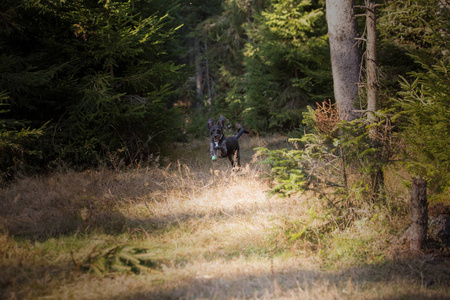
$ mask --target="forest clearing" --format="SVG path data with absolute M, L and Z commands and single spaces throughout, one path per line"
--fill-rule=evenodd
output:
M 20 179 L 0 193 L 2 229 L 0 255 L 0 298 L 5 299 L 450 299 L 450 263 L 448 257 L 425 252 L 418 256 L 410 256 L 407 249 L 395 246 L 395 241 L 408 224 L 408 191 L 400 191 L 399 177 L 392 172 L 387 189 L 397 192 L 396 201 L 373 210 L 360 204 L 352 225 L 342 230 L 333 226 L 321 232 L 322 225 L 334 221 L 326 212 L 326 204 L 311 193 L 300 193 L 284 198 L 269 194 L 269 181 L 261 178 L 262 166 L 252 158 L 256 146 L 281 147 L 286 140 L 284 136 L 244 137 L 241 141 L 243 168 L 238 172 L 232 172 L 227 159 L 213 163 L 209 160 L 207 139 L 174 145 L 170 161 L 165 161 L 165 167 L 149 166 L 123 170 L 78 171 L 62 170 L 53 174 Z M 140 272 L 113 268 L 114 261 L 120 254 L 110 250 L 121 246 L 133 247 L 145 254 L 146 266 Z M 306 235 L 297 235 L 307 227 Z
M 450 299 L 450 2 L 443 0 L 189 0 L 0 0 L 0 299 L 418 299 Z

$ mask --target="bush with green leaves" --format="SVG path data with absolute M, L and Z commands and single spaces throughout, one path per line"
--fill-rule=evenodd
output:
M 285 149 L 270 150 L 264 147 L 255 148 L 257 151 L 256 155 L 264 158 L 261 163 L 269 167 L 268 176 L 274 183 L 272 189 L 272 193 L 277 193 L 284 196 L 288 196 L 294 193 L 305 189 L 307 183 L 305 171 L 301 163 L 302 151 L 294 149 L 291 150 Z

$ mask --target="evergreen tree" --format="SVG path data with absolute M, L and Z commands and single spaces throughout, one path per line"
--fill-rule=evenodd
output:
M 69 107 L 68 129 L 72 136 L 81 136 L 82 143 L 74 148 L 79 150 L 94 149 L 93 154 L 106 151 L 114 151 L 120 148 L 124 149 L 128 155 L 127 159 L 135 159 L 141 149 L 149 149 L 148 144 L 156 137 L 156 144 L 160 144 L 164 138 L 176 132 L 174 116 L 167 108 L 168 98 L 172 83 L 180 68 L 167 58 L 167 41 L 172 38 L 176 28 L 166 28 L 169 16 L 159 14 L 145 15 L 137 10 L 132 1 L 122 2 L 104 1 L 102 5 L 84 6 L 79 4 L 71 6 L 66 17 L 75 22 L 73 28 L 78 50 L 76 59 L 84 63 L 80 82 L 83 86 L 81 100 L 74 103 Z M 61 149 L 70 151 L 73 147 Z M 92 73 L 89 69 L 96 70 Z
M 32 129 L 25 124 L 16 120 L 6 119 L 1 118 L 0 121 L 0 187 L 4 185 L 8 180 L 13 178 L 16 172 L 21 171 L 26 171 L 32 164 L 31 162 L 41 155 L 40 151 L 35 149 L 35 142 L 43 133 L 43 128 Z M 8 106 L 5 102 L 8 98 L 7 94 L 4 92 L 0 92 L 0 117 L 4 114 L 8 112 Z
M 209 18 L 220 13 L 222 1 L 218 0 L 206 1 L 196 0 L 185 2 L 180 2 L 180 8 L 178 11 L 178 16 L 184 25 L 181 29 L 179 41 L 181 45 L 177 53 L 181 61 L 189 66 L 191 75 L 186 81 L 183 88 L 183 96 L 182 100 L 183 104 L 187 106 L 191 105 L 197 108 L 202 106 L 205 94 L 211 96 L 213 88 L 213 82 L 209 74 L 211 69 L 208 63 L 208 59 L 207 55 L 209 43 L 207 33 L 203 30 L 202 25 Z
M 0 29 L 2 54 L 0 68 L 10 70 L 0 75 L 0 89 L 7 91 L 11 110 L 9 116 L 16 119 L 25 118 L 41 125 L 50 120 L 48 142 L 44 144 L 45 153 L 55 153 L 51 158 L 57 157 L 76 163 L 92 163 L 109 152 L 121 150 L 129 161 L 153 150 L 149 145 L 157 145 L 170 136 L 179 131 L 175 111 L 170 109 L 175 83 L 182 74 L 181 69 L 173 61 L 169 45 L 180 25 L 177 21 L 166 12 L 175 9 L 171 1 L 142 1 L 94 0 L 57 1 L 19 0 L 21 1 L 2 1 L 0 20 L 5 26 Z
M 408 54 L 412 54 L 426 60 L 428 64 L 433 64 L 434 58 L 441 59 L 448 54 L 450 36 L 450 11 L 448 5 L 446 7 L 443 1 L 426 0 L 410 1 L 402 1 L 392 0 L 386 2 L 379 11 L 379 16 L 377 24 L 379 40 L 378 54 L 378 59 L 381 76 L 381 89 L 380 98 L 382 106 L 390 105 L 389 101 L 400 89 L 399 81 L 400 76 L 406 77 L 408 72 L 421 70 L 421 64 L 416 64 L 414 58 Z
M 297 0 L 273 0 L 268 7 L 257 17 L 253 26 L 248 26 L 248 33 L 249 39 L 245 49 L 245 59 L 246 75 L 248 90 L 246 97 L 246 120 L 254 129 L 265 130 L 272 128 L 281 128 L 287 130 L 291 130 L 300 124 L 301 112 L 305 109 L 306 105 L 330 96 L 332 89 L 329 58 L 329 51 L 323 1 Z
M 260 13 L 264 6 L 266 1 L 244 1 L 228 0 L 223 2 L 222 7 L 222 13 L 206 20 L 198 29 L 199 35 L 208 37 L 208 50 L 206 54 L 210 67 L 211 75 L 215 89 L 215 96 L 212 100 L 212 109 L 214 114 L 225 114 L 231 119 L 242 121 L 241 114 L 244 109 L 245 100 L 245 96 L 247 92 L 247 83 L 245 79 L 245 73 L 243 49 L 248 41 L 247 28 L 252 27 L 254 20 L 254 16 Z
M 450 151 L 448 145 L 450 133 L 450 78 L 449 74 L 450 68 L 450 55 L 441 60 L 437 60 L 432 66 L 417 56 L 417 61 L 426 71 L 413 72 L 409 74 L 415 80 L 411 83 L 402 77 L 401 90 L 394 100 L 396 105 L 401 109 L 397 117 L 402 116 L 396 123 L 401 127 L 403 136 L 407 144 L 405 157 L 407 166 L 411 173 L 422 176 L 429 182 L 429 186 L 433 192 L 440 192 L 450 186 Z

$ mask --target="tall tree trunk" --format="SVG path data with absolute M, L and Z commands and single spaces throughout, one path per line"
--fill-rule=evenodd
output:
M 202 87 L 203 77 L 203 72 L 201 62 L 201 54 L 200 39 L 196 36 L 194 43 L 195 43 L 194 47 L 195 51 L 195 55 L 196 73 L 196 94 L 198 102 L 198 107 L 202 106 L 201 105 L 201 101 L 203 97 L 203 91 Z
M 375 123 L 377 120 L 375 113 L 378 108 L 378 100 L 377 96 L 378 86 L 377 70 L 376 57 L 376 16 L 375 12 L 376 6 L 375 2 L 370 0 L 366 0 L 366 20 L 367 40 L 366 59 L 367 101 L 368 121 L 371 123 Z
M 354 108 L 354 104 L 358 94 L 358 88 L 357 84 L 359 80 L 360 64 L 361 59 L 359 50 L 355 44 L 358 36 L 356 22 L 353 9 L 353 1 L 345 0 L 326 0 L 326 11 L 328 27 L 328 33 L 330 45 L 330 50 L 334 88 L 334 93 L 337 104 L 341 114 L 341 119 L 350 120 L 354 119 L 357 115 L 353 112 Z
M 207 101 L 208 105 L 211 105 L 212 103 L 212 91 L 210 81 L 209 69 L 208 52 L 207 42 L 205 40 L 204 44 L 205 52 L 205 66 L 206 76 L 205 76 L 207 88 L 208 95 L 208 99 Z
M 366 30 L 367 34 L 366 39 L 366 51 L 365 55 L 366 73 L 367 108 L 367 118 L 369 122 L 373 124 L 377 122 L 376 112 L 378 108 L 378 81 L 376 57 L 376 14 L 375 12 L 377 4 L 372 0 L 365 0 L 365 5 L 364 9 L 366 10 Z M 381 199 L 382 193 L 384 189 L 384 173 L 381 166 L 377 165 L 372 176 L 372 193 L 375 198 Z M 374 147 L 381 148 L 382 146 L 376 138 L 378 129 L 375 126 L 370 129 L 370 135 L 372 138 L 372 143 Z

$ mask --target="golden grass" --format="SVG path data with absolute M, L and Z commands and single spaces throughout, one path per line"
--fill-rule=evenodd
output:
M 176 144 L 165 168 L 152 166 L 119 172 L 105 170 L 84 172 L 69 171 L 48 176 L 21 179 L 0 193 L 0 299 L 293 299 L 434 299 L 450 297 L 449 261 L 429 255 L 407 259 L 391 259 L 389 255 L 390 241 L 407 221 L 405 215 L 388 213 L 386 209 L 379 208 L 360 214 L 361 218 L 345 229 L 334 229 L 316 241 L 301 238 L 289 240 L 290 235 L 311 219 L 311 211 L 324 215 L 324 203 L 308 194 L 282 198 L 268 196 L 269 184 L 260 178 L 261 167 L 252 161 L 253 148 L 260 146 L 278 147 L 285 142 L 282 136 L 265 138 L 241 138 L 243 168 L 237 172 L 230 170 L 229 162 L 224 160 L 213 163 L 209 162 L 207 141 L 195 141 L 188 145 Z M 80 265 L 97 247 L 124 243 L 146 247 L 157 266 L 151 272 L 139 274 L 109 273 L 99 276 L 81 269 Z M 314 219 L 313 226 L 327 222 L 322 219 Z

